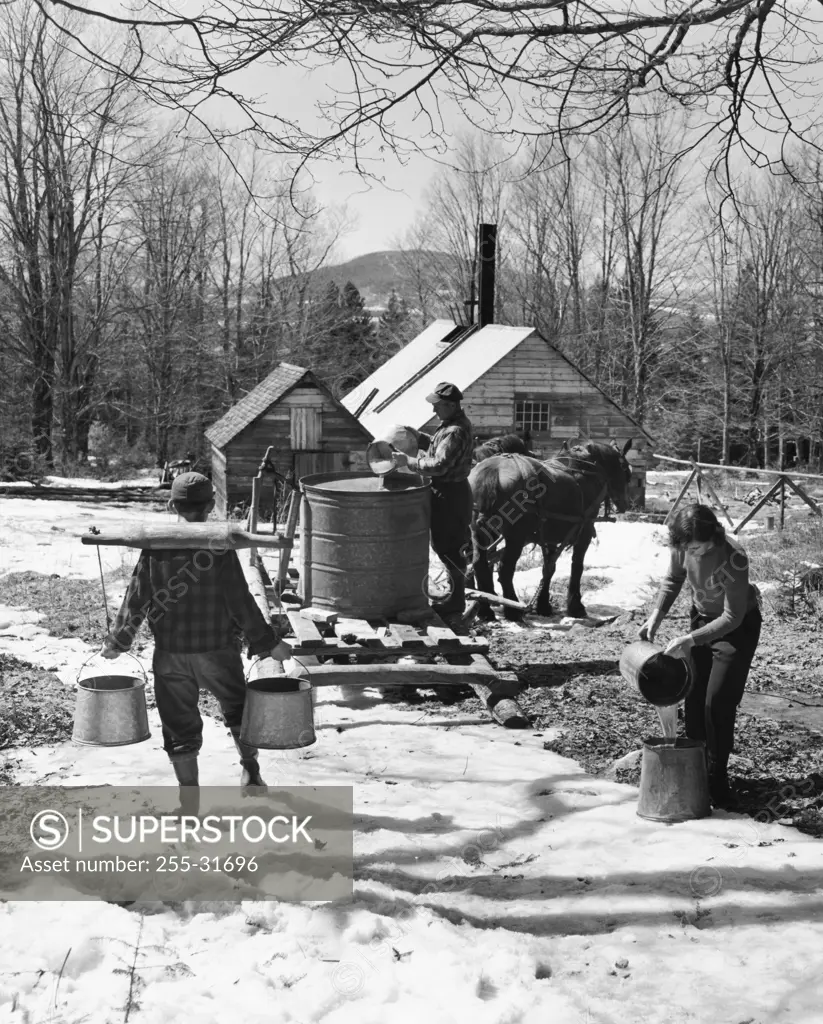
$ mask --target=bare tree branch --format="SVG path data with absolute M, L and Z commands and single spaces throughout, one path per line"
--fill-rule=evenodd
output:
M 287 0 L 274 5 L 245 0 L 191 9 L 177 0 L 143 0 L 131 13 L 114 13 L 69 0 L 31 0 L 65 36 L 66 44 L 110 71 L 113 60 L 81 33 L 71 33 L 64 16 L 79 12 L 106 22 L 131 37 L 129 65 L 121 70 L 155 104 L 184 111 L 209 130 L 215 140 L 251 133 L 279 152 L 305 159 L 352 157 L 359 172 L 368 174 L 369 147 L 375 144 L 399 153 L 442 147 L 448 132 L 441 103 L 448 99 L 472 125 L 513 138 L 592 133 L 632 110 L 634 98 L 660 93 L 685 107 L 701 107 L 718 132 L 717 166 L 730 181 L 731 154 L 739 149 L 756 163 L 779 164 L 786 139 L 799 136 L 814 142 L 818 126 L 813 103 L 801 118 L 793 109 L 795 93 L 814 84 L 822 31 L 818 5 L 795 10 L 774 0 L 622 0 L 610 5 L 582 0 Z M 252 69 L 302 68 L 312 73 L 314 83 L 326 71 L 327 91 L 315 101 L 326 128 L 289 116 L 244 93 L 245 73 Z M 213 100 L 230 101 L 237 117 L 235 127 L 223 130 L 214 123 L 211 106 Z M 399 116 L 406 109 L 427 115 L 426 133 L 415 133 Z M 342 72 L 349 83 L 340 88 Z

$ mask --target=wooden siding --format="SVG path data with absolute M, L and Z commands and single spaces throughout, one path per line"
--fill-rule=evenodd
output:
M 368 470 L 365 453 L 372 436 L 354 418 L 317 388 L 300 386 L 281 398 L 239 434 L 220 452 L 212 446 L 212 471 L 219 513 L 225 517 L 228 505 L 250 498 L 252 481 L 269 446 L 273 446 L 272 461 L 278 473 L 287 477 L 295 468 L 297 456 L 292 443 L 292 417 L 295 410 L 312 409 L 320 426 L 319 436 L 314 437 L 318 465 L 327 465 L 344 470 Z M 301 446 L 299 458 L 306 459 L 307 448 Z M 303 461 L 301 467 L 313 464 Z
M 638 428 L 611 402 L 536 334 L 527 338 L 466 390 L 463 404 L 477 434 L 491 436 L 514 431 L 514 396 L 519 399 L 549 401 L 551 426 L 548 434 L 533 439 L 539 451 L 546 444 L 549 450 L 557 449 L 557 442 L 585 434 L 595 440 L 608 440 L 613 437 L 623 440 L 640 434 Z M 470 338 L 466 343 L 466 356 L 470 357 Z
M 225 518 L 227 514 L 226 471 L 226 459 L 224 453 L 211 444 L 212 484 L 215 492 L 215 504 L 218 515 Z

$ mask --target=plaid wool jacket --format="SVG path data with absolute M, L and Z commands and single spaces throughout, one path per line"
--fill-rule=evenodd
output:
M 427 449 L 427 454 L 417 456 L 417 464 L 420 472 L 432 477 L 438 482 L 458 482 L 468 479 L 472 467 L 473 451 L 473 429 L 471 423 L 461 409 L 457 415 L 443 422 L 432 436 L 421 431 L 417 431 L 418 443 L 421 449 Z
M 158 649 L 174 653 L 202 653 L 223 648 L 234 642 L 239 632 L 244 634 L 249 644 L 249 656 L 267 652 L 276 645 L 279 638 L 264 617 L 249 590 L 236 552 L 232 550 L 216 553 L 205 550 L 142 550 L 114 624 L 106 643 L 122 651 L 129 649 L 143 621 L 147 620 Z

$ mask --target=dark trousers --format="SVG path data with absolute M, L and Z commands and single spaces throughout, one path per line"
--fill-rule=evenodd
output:
M 456 482 L 431 482 L 431 541 L 433 549 L 449 574 L 454 592 L 462 597 L 465 587 L 465 573 L 471 550 L 472 491 L 468 480 Z
M 226 726 L 230 729 L 241 758 L 254 758 L 257 753 L 256 748 L 240 743 L 239 736 L 246 696 L 246 685 L 241 656 L 237 647 L 233 644 L 217 650 L 194 654 L 181 654 L 155 649 L 153 661 L 155 699 L 162 726 L 164 748 L 172 761 L 196 757 L 202 745 L 203 724 L 199 709 L 199 692 L 201 688 L 211 692 L 220 704 Z
M 759 609 L 755 608 L 747 613 L 742 623 L 736 629 L 711 643 L 694 647 L 691 652 L 694 669 L 694 679 L 692 687 L 684 702 L 685 731 L 688 738 L 705 741 L 710 764 L 721 772 L 726 770 L 732 750 L 737 709 L 742 698 L 750 667 L 759 641 L 762 619 Z M 692 608 L 691 626 L 693 631 L 711 621 L 701 616 Z

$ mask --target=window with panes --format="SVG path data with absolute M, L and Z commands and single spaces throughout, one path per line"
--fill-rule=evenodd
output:
M 527 432 L 532 434 L 541 433 L 548 433 L 550 429 L 550 403 L 545 400 L 524 399 L 515 401 L 515 431 L 520 432 Z

